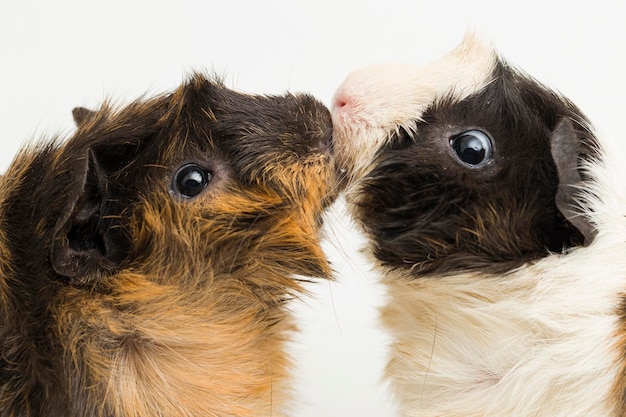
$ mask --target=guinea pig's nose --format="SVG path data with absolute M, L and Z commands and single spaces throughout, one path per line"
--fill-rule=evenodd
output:
M 349 112 L 354 106 L 354 102 L 355 100 L 353 96 L 348 93 L 344 91 L 338 91 L 333 100 L 333 106 L 332 110 L 335 112 L 340 111 Z
M 340 88 L 332 99 L 332 104 L 331 113 L 334 127 L 336 131 L 342 132 L 367 123 L 368 119 L 368 108 L 364 105 L 362 97 L 346 88 Z

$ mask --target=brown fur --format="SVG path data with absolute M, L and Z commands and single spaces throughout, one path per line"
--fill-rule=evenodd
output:
M 318 243 L 320 215 L 333 198 L 335 175 L 326 145 L 331 131 L 328 110 L 308 96 L 257 97 L 236 93 L 198 74 L 172 94 L 136 102 L 118 111 L 105 105 L 98 113 L 74 111 L 79 128 L 70 141 L 42 144 L 23 150 L 1 181 L 0 198 L 2 202 L 0 240 L 0 302 L 5 313 L 0 323 L 0 415 L 9 417 L 62 416 L 250 416 L 279 415 L 289 394 L 285 382 L 290 366 L 283 346 L 294 327 L 284 303 L 303 288 L 295 275 L 328 277 L 331 272 Z M 186 202 L 173 197 L 169 188 L 174 170 L 188 160 L 210 165 L 214 176 L 203 194 Z M 104 244 L 97 255 L 79 239 L 72 244 L 71 232 L 97 193 L 103 195 L 94 229 Z M 77 178 L 88 177 L 81 191 Z M 78 174 L 88 158 L 87 174 Z M 98 184 L 90 183 L 90 176 L 98 177 Z M 79 245 L 79 254 L 74 258 L 74 245 Z

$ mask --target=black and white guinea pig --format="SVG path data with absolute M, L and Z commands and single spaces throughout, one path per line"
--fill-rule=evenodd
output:
M 67 141 L 53 140 L 26 146 L 0 180 L 0 415 L 6 417 L 113 417 L 248 416 L 279 415 L 286 399 L 289 359 L 283 347 L 293 327 L 285 303 L 303 287 L 297 276 L 328 277 L 331 271 L 318 242 L 321 212 L 334 199 L 336 174 L 330 150 L 331 121 L 328 109 L 309 95 L 255 96 L 234 92 L 212 77 L 196 74 L 173 92 L 115 108 L 106 104 L 99 110 L 74 109 L 78 129 Z
M 568 100 L 505 62 L 493 49 L 471 34 L 455 49 L 430 65 L 376 65 L 352 72 L 338 89 L 333 102 L 334 143 L 338 163 L 347 171 L 347 207 L 368 238 L 368 252 L 389 293 L 381 321 L 394 339 L 386 372 L 405 416 L 475 417 L 500 416 L 529 417 L 626 416 L 626 183 L 620 154 L 598 140 L 583 113 Z

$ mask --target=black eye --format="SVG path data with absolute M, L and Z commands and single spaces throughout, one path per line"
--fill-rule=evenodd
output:
M 206 188 L 212 177 L 211 173 L 202 167 L 195 164 L 188 164 L 179 168 L 178 170 L 174 175 L 172 183 L 172 192 L 177 196 L 185 198 L 191 198 L 197 196 Z
M 484 133 L 478 130 L 470 130 L 453 137 L 450 140 L 451 145 L 459 159 L 465 164 L 472 167 L 479 167 L 487 163 L 491 159 L 492 151 L 492 146 L 490 138 Z

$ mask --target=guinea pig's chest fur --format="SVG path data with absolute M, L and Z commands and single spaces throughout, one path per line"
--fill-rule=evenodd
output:
M 317 239 L 322 210 L 334 199 L 334 170 L 326 146 L 331 125 L 327 109 L 308 95 L 252 96 L 228 90 L 219 81 L 197 74 L 172 93 L 138 101 L 116 110 L 106 105 L 96 112 L 76 109 L 77 132 L 65 142 L 51 141 L 24 148 L 0 182 L 0 415 L 10 417 L 132 417 L 251 416 L 282 415 L 288 396 L 286 384 L 290 361 L 283 346 L 295 328 L 285 303 L 302 289 L 296 275 L 327 277 L 330 270 Z
M 349 210 L 368 237 L 367 251 L 387 288 L 387 302 L 382 311 L 382 325 L 393 335 L 387 372 L 404 415 L 414 417 L 523 417 L 622 416 L 626 414 L 624 295 L 626 288 L 626 241 L 626 188 L 623 184 L 623 160 L 620 149 L 597 140 L 584 115 L 572 103 L 511 66 L 471 35 L 455 50 L 428 66 L 382 65 L 360 69 L 349 75 L 336 93 L 333 111 L 335 146 L 339 162 L 346 170 L 347 185 L 346 198 Z
M 385 273 L 390 302 L 382 312 L 382 322 L 394 338 L 387 372 L 393 379 L 397 394 L 408 416 L 581 416 L 613 416 L 621 394 L 617 381 L 622 380 L 623 332 L 620 328 L 625 278 L 620 272 L 626 264 L 615 260 L 615 245 L 598 246 L 585 253 L 579 253 L 580 262 L 566 260 L 558 255 L 532 266 L 523 268 L 509 275 L 488 277 L 469 274 L 410 281 L 391 272 Z

